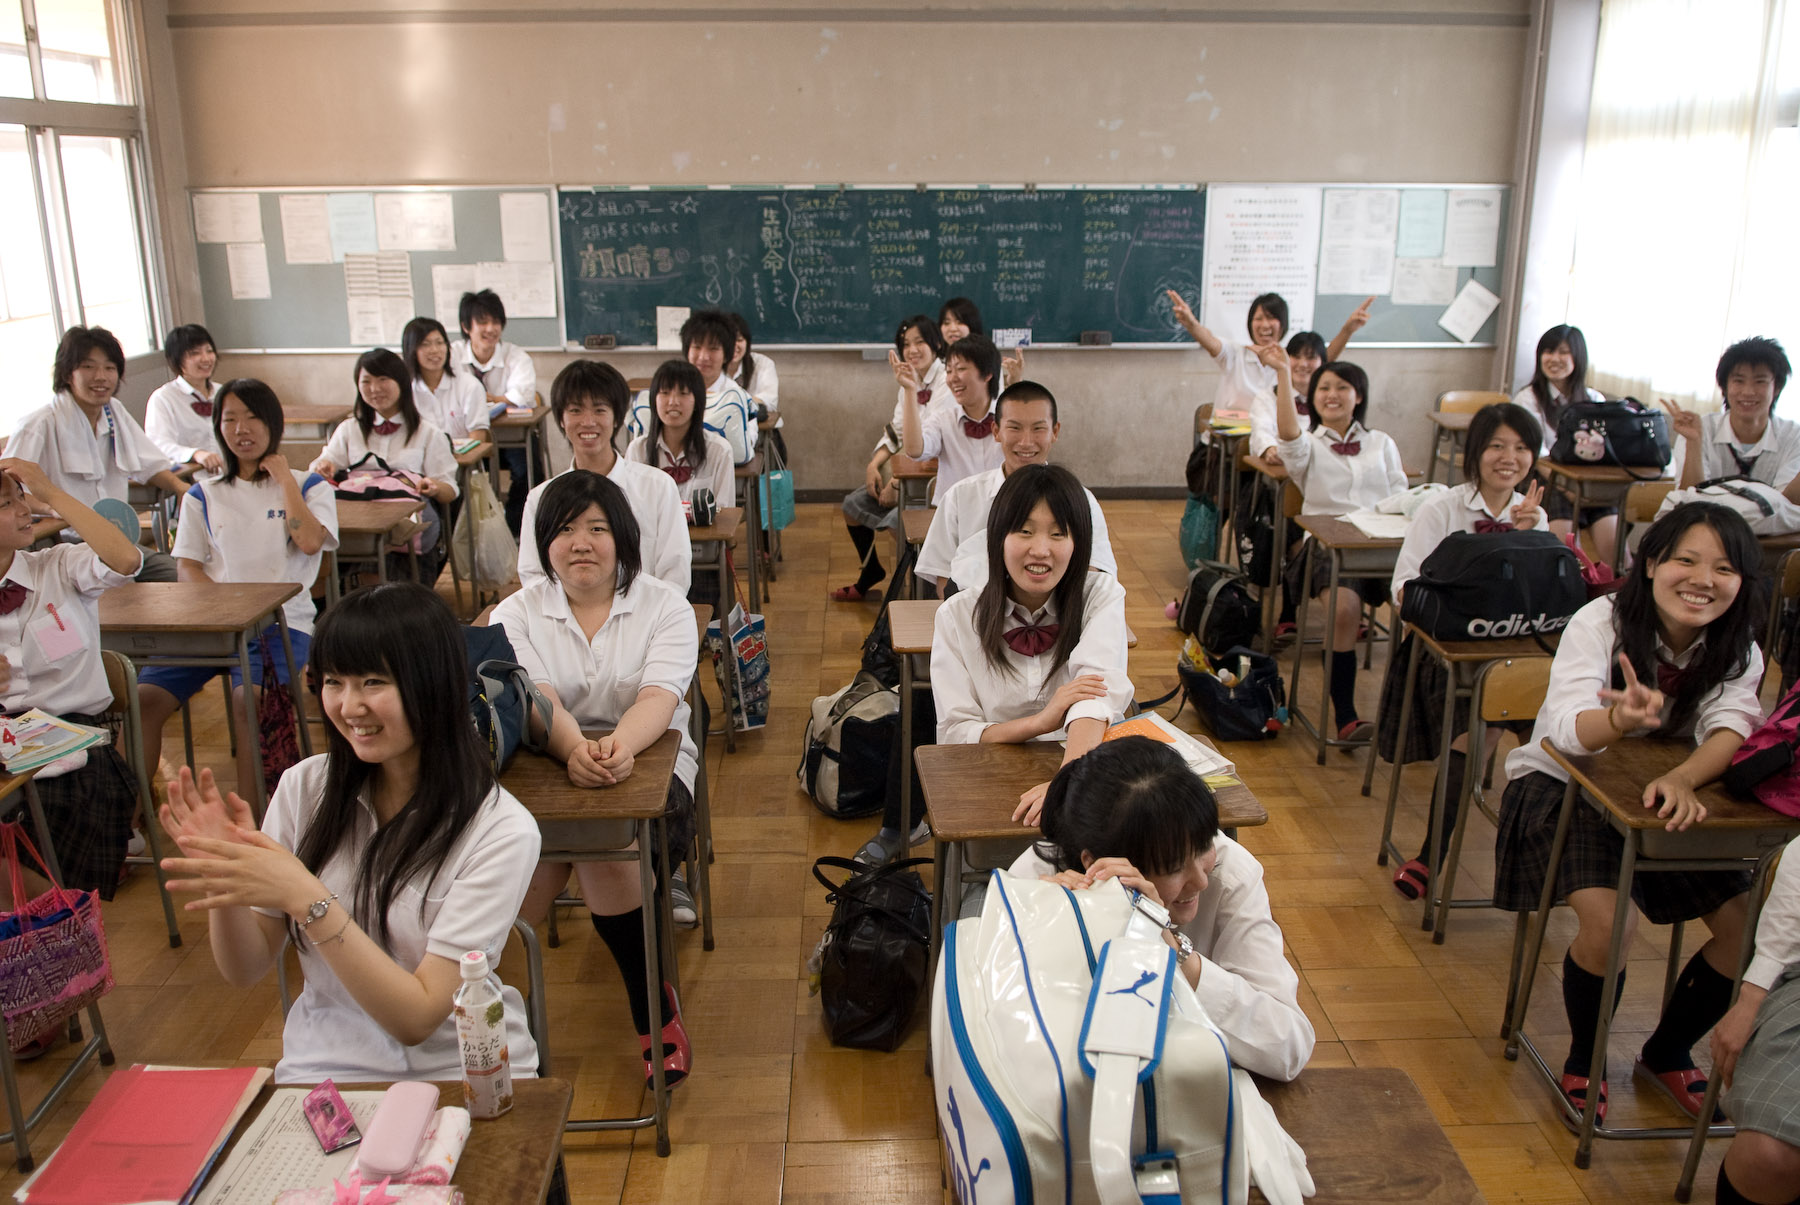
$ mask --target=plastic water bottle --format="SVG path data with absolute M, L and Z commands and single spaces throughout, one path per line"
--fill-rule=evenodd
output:
M 454 996 L 453 1005 L 462 1063 L 465 1102 L 472 1119 L 491 1119 L 508 1112 L 513 1104 L 504 1001 L 498 988 L 490 981 L 487 957 L 482 950 L 466 952 L 460 963 L 462 982 Z

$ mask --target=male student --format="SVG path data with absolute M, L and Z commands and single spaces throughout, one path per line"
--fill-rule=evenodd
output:
M 1784 490 L 1789 498 L 1800 503 L 1800 424 L 1772 416 L 1772 409 L 1791 373 L 1791 365 L 1780 343 L 1770 338 L 1749 338 L 1731 345 L 1719 359 L 1715 377 L 1724 398 L 1724 411 L 1703 415 L 1666 401 L 1677 442 L 1674 458 L 1680 467 L 1680 488 L 1692 488 L 1701 482 L 1729 476 L 1744 476 Z
M 536 371 L 530 356 L 515 345 L 503 341 L 502 335 L 507 322 L 503 300 L 491 290 L 464 293 L 459 304 L 459 325 L 464 337 L 451 346 L 452 366 L 459 371 L 465 371 L 483 384 L 492 417 L 499 417 L 507 406 L 533 407 L 536 393 Z M 508 448 L 502 451 L 502 460 L 510 475 L 506 506 L 506 520 L 515 537 L 519 535 L 524 500 L 529 488 L 525 450 Z
M 987 578 L 986 526 L 991 505 L 1006 477 L 1024 465 L 1049 462 L 1050 452 L 1060 433 L 1057 402 L 1052 393 L 1038 382 L 1018 381 L 1001 392 L 995 406 L 996 423 L 994 435 L 1002 454 L 1002 465 L 965 478 L 938 496 L 936 510 L 917 560 L 916 573 L 935 582 L 952 581 L 958 590 L 977 589 Z M 1116 564 L 1102 511 L 1091 491 L 1086 491 L 1094 524 L 1090 568 L 1116 576 Z
M 731 448 L 734 464 L 742 465 L 751 459 L 758 441 L 757 418 L 749 396 L 724 370 L 736 345 L 737 331 L 728 314 L 716 308 L 695 310 L 680 328 L 683 356 L 700 371 L 708 390 L 702 426 L 724 439 Z M 646 433 L 652 399 L 645 390 L 634 399 L 627 423 L 627 432 L 633 439 Z
M 69 327 L 57 350 L 53 371 L 54 400 L 25 417 L 6 445 L 7 456 L 37 463 L 55 486 L 90 508 L 105 498 L 127 504 L 130 483 L 146 484 L 178 497 L 188 488 L 172 470 L 171 460 L 115 398 L 125 367 L 125 355 L 117 339 L 105 327 Z M 173 582 L 178 579 L 176 563 L 165 553 L 145 550 L 136 581 Z

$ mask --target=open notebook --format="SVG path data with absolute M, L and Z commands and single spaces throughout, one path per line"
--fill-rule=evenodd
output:
M 1221 754 L 1217 750 L 1178 728 L 1154 711 L 1147 711 L 1109 727 L 1102 740 L 1109 741 L 1129 736 L 1142 736 L 1171 745 L 1195 773 L 1205 779 L 1236 775 L 1235 764 Z

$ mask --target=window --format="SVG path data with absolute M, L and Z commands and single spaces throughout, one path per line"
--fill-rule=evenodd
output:
M 113 331 L 129 355 L 156 348 L 159 304 L 154 267 L 148 256 L 147 177 L 127 39 L 114 0 L 0 0 L 0 362 L 15 367 L 21 386 L 0 398 L 0 435 L 48 399 L 53 349 L 68 326 L 101 325 Z

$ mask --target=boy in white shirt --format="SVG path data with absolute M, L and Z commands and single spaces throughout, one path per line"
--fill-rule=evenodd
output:
M 1677 439 L 1674 458 L 1680 466 L 1680 487 L 1686 489 L 1720 477 L 1742 476 L 1781 488 L 1790 500 L 1800 502 L 1800 423 L 1772 416 L 1772 409 L 1791 374 L 1791 365 L 1779 341 L 1760 337 L 1742 340 L 1730 346 L 1717 362 L 1716 379 L 1724 398 L 1724 411 L 1705 415 L 1685 409 L 1671 400 L 1665 401 Z
M 929 410 L 922 422 L 917 408 L 902 407 L 902 451 L 914 460 L 937 460 L 936 494 L 941 495 L 967 476 L 1000 466 L 1002 455 L 998 443 L 991 438 L 995 425 L 993 406 L 999 388 L 1000 355 L 994 344 L 983 336 L 970 335 L 951 344 L 947 352 L 945 376 L 956 406 Z
M 537 371 L 528 353 L 501 339 L 507 321 L 503 302 L 492 290 L 464 293 L 459 304 L 459 325 L 464 337 L 451 347 L 452 365 L 459 373 L 468 372 L 481 382 L 488 401 L 490 417 L 498 417 L 509 406 L 529 408 L 535 404 Z M 516 538 L 519 534 L 523 502 L 529 486 L 525 450 L 503 449 L 501 460 L 510 475 L 506 504 L 507 523 Z
M 214 387 L 212 376 L 217 364 L 217 352 L 209 332 L 199 324 L 186 324 L 170 330 L 162 349 L 174 378 L 151 394 L 146 407 L 145 429 L 151 440 L 188 476 L 197 470 L 220 472 L 222 461 L 214 437 L 212 418 Z

